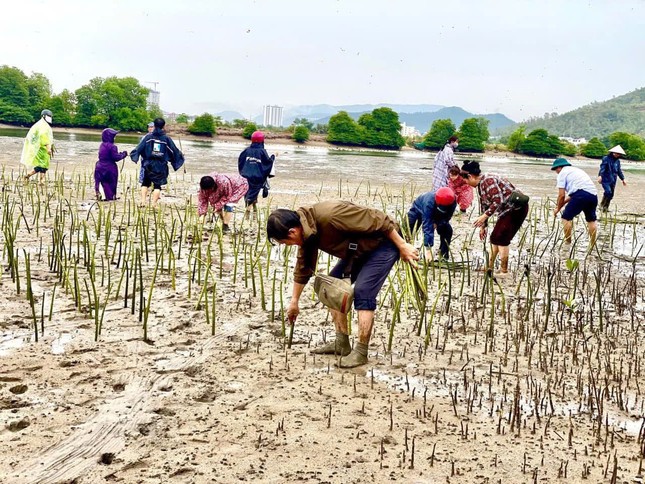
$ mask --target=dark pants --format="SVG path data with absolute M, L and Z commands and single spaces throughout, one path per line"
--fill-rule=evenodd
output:
M 616 184 L 616 182 L 612 183 L 607 183 L 603 182 L 602 185 L 604 191 L 602 200 L 600 204 L 602 210 L 606 211 L 609 207 L 609 205 L 614 196 Z
M 513 238 L 519 230 L 521 226 L 528 214 L 529 208 L 528 204 L 521 207 L 515 208 L 498 218 L 490 237 L 491 244 L 501 246 L 508 246 Z
M 118 181 L 118 168 L 115 162 L 103 162 L 99 161 L 96 163 L 94 176 L 95 180 L 95 189 L 96 193 L 99 193 L 99 187 L 102 185 L 106 200 L 116 200 L 117 187 Z
M 351 280 L 354 285 L 354 308 L 357 310 L 375 310 L 377 305 L 376 297 L 387 277 L 390 271 L 400 256 L 399 249 L 388 239 L 382 242 L 376 249 L 352 261 L 351 272 Z M 337 278 L 342 278 L 345 272 L 345 268 L 348 262 L 347 260 L 340 260 L 331 271 L 330 275 Z
M 440 239 L 440 254 L 445 259 L 449 259 L 449 247 L 453 234 L 453 230 L 449 222 L 443 221 L 436 224 L 436 231 Z M 422 214 L 416 210 L 410 210 L 408 213 L 408 223 L 411 233 L 414 233 L 417 227 L 422 227 Z
M 562 214 L 562 219 L 564 220 L 571 221 L 576 216 L 582 212 L 584 212 L 586 222 L 593 222 L 597 220 L 596 209 L 598 202 L 597 196 L 583 190 L 579 190 L 570 195 L 570 200 L 566 205 Z

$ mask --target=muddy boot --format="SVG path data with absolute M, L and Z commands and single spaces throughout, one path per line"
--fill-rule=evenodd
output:
M 349 336 L 340 332 L 336 332 L 336 339 L 320 347 L 316 348 L 311 351 L 312 354 L 328 354 L 344 356 L 348 355 L 352 350 L 349 341 Z
M 223 234 L 227 234 L 231 233 L 231 230 L 228 224 L 222 224 L 222 232 Z
M 368 354 L 368 345 L 363 343 L 357 342 L 355 347 L 349 355 L 339 359 L 338 366 L 341 368 L 352 368 L 360 366 L 367 364 L 368 360 L 367 356 Z

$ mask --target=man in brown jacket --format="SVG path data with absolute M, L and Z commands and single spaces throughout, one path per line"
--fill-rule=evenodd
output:
M 419 255 L 417 249 L 405 242 L 398 231 L 399 227 L 391 218 L 381 211 L 342 201 L 325 201 L 306 207 L 301 207 L 297 211 L 282 209 L 274 210 L 267 220 L 267 236 L 270 241 L 282 244 L 299 246 L 292 295 L 287 311 L 288 320 L 293 324 L 299 313 L 299 299 L 306 284 L 315 271 L 319 249 L 340 259 L 329 275 L 340 278 L 349 272 L 354 286 L 354 306 L 358 314 L 358 341 L 352 351 L 349 340 L 346 314 L 330 309 L 336 329 L 336 340 L 312 351 L 317 354 L 336 354 L 341 356 L 338 365 L 343 368 L 357 367 L 367 363 L 368 346 L 372 331 L 377 295 L 391 269 L 400 256 L 404 261 L 418 261 Z

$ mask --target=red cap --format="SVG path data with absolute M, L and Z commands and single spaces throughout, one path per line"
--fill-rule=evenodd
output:
M 251 137 L 251 141 L 253 142 L 257 142 L 259 143 L 264 142 L 265 138 L 265 136 L 263 132 L 261 131 L 256 131 L 252 133 Z
M 452 189 L 448 187 L 442 187 L 437 190 L 435 194 L 435 201 L 437 205 L 446 206 L 453 205 L 451 204 L 455 203 L 456 197 Z

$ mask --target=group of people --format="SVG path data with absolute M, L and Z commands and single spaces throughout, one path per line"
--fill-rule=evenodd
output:
M 402 226 L 382 211 L 343 201 L 324 201 L 295 210 L 276 209 L 267 217 L 267 239 L 273 244 L 299 246 L 291 298 L 286 315 L 293 325 L 299 314 L 299 301 L 305 286 L 315 272 L 319 250 L 340 259 L 330 273 L 333 278 L 349 280 L 353 286 L 353 304 L 358 316 L 358 335 L 354 348 L 349 343 L 347 310 L 330 309 L 336 332 L 335 339 L 312 351 L 317 354 L 333 354 L 339 357 L 338 366 L 345 368 L 357 367 L 367 363 L 378 293 L 395 263 L 400 259 L 415 266 L 421 255 L 413 244 L 417 229 L 422 230 L 425 259 L 432 260 L 435 232 L 440 238 L 438 258 L 449 259 L 453 230 L 450 222 L 458 206 L 464 213 L 472 203 L 476 190 L 481 214 L 473 221 L 482 241 L 486 240 L 490 218 L 495 216 L 496 220 L 490 235 L 491 250 L 486 270 L 492 276 L 498 256 L 500 260 L 499 274 L 508 273 L 509 245 L 529 213 L 529 198 L 504 177 L 494 174 L 482 173 L 478 161 L 466 161 L 460 168 L 453 158 L 459 139 L 453 135 L 434 159 L 433 190 L 416 197 Z M 266 198 L 269 188 L 268 179 L 273 173 L 275 155 L 269 156 L 264 146 L 264 133 L 257 131 L 251 136 L 251 145 L 238 156 L 238 174 L 212 173 L 201 178 L 198 199 L 198 215 L 203 223 L 210 207 L 222 220 L 222 230 L 228 233 L 234 205 L 244 197 L 247 213 L 257 214 L 257 201 L 260 193 Z M 564 158 L 557 158 L 550 168 L 556 172 L 558 193 L 554 215 L 562 213 L 565 243 L 571 242 L 574 217 L 584 212 L 592 248 L 597 237 L 596 214 L 598 203 L 597 191 L 591 178 Z M 152 203 L 158 203 L 161 187 L 168 182 L 168 163 L 177 171 L 184 163 L 184 156 L 164 130 L 165 120 L 157 117 L 130 156 L 134 162 L 140 161 L 141 204 L 147 203 L 149 187 L 153 188 Z M 26 178 L 39 172 L 43 178 L 54 152 L 51 111 L 44 110 L 39 121 L 29 130 L 23 150 L 22 162 L 33 169 Z M 103 131 L 95 173 L 95 186 L 98 197 L 102 186 L 106 200 L 115 200 L 118 177 L 117 162 L 128 156 L 126 151 L 119 152 L 114 142 L 118 131 L 108 128 Z M 626 185 L 619 158 L 626 154 L 618 144 L 602 160 L 598 176 L 604 192 L 600 207 L 608 210 L 618 178 Z

